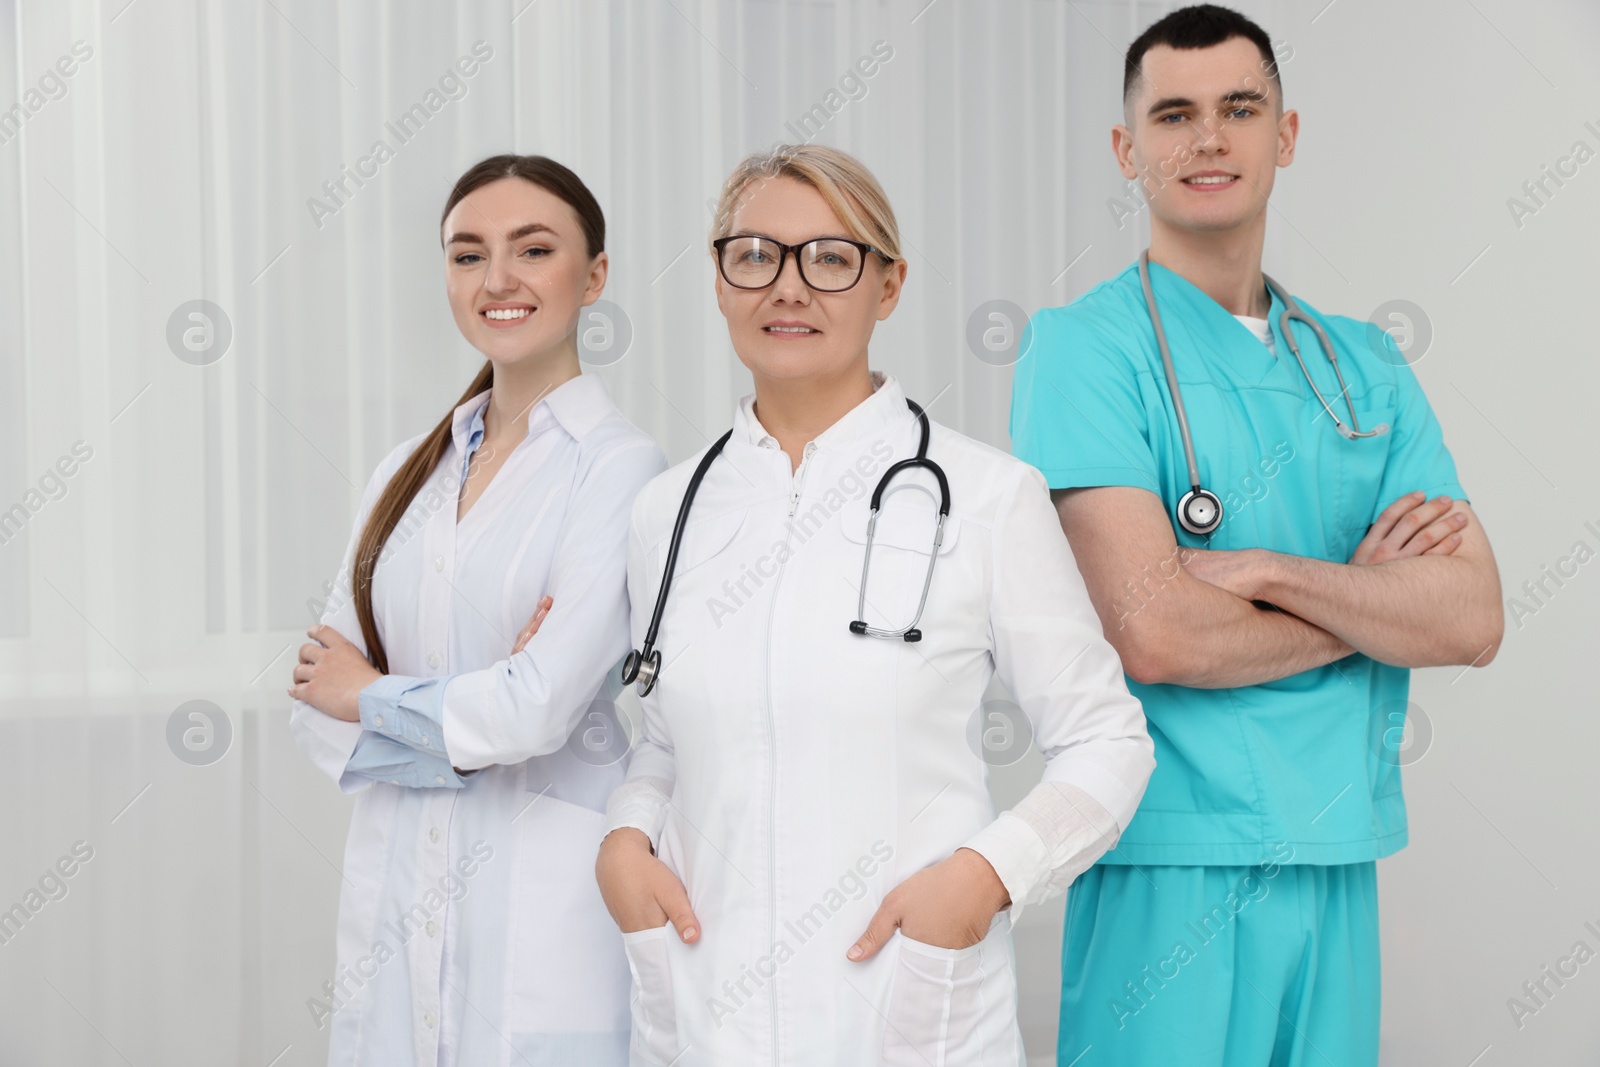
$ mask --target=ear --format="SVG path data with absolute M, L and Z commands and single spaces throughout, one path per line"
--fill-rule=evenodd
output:
M 591 264 L 588 281 L 582 302 L 585 306 L 593 304 L 600 296 L 605 286 L 608 275 L 609 260 L 606 252 L 602 251 L 595 256 Z
M 1133 133 L 1126 125 L 1118 124 L 1111 129 L 1112 148 L 1118 167 L 1125 179 L 1134 180 L 1138 173 L 1131 159 L 1133 144 Z
M 1278 130 L 1279 147 L 1277 163 L 1278 167 L 1288 167 L 1293 161 L 1298 135 L 1298 112 L 1292 109 L 1285 112 L 1279 121 Z
M 894 310 L 901 295 L 908 268 L 907 261 L 903 258 L 892 262 L 884 272 L 877 317 L 879 321 L 886 319 Z

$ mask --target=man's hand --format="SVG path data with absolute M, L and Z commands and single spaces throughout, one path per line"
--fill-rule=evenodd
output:
M 1348 562 L 1352 565 L 1369 565 L 1422 555 L 1444 556 L 1452 554 L 1462 543 L 1460 532 L 1467 524 L 1467 515 L 1450 511 L 1455 501 L 1446 495 L 1429 500 L 1419 491 L 1401 497 L 1378 516 Z M 1179 561 L 1189 574 L 1245 600 L 1261 600 L 1260 591 L 1272 553 L 1260 550 L 1220 550 L 1180 548 Z
M 1011 901 L 1006 888 L 986 859 L 974 850 L 961 848 L 947 859 L 913 874 L 886 895 L 863 934 L 846 954 L 852 960 L 863 961 L 875 955 L 898 927 L 913 939 L 939 947 L 957 949 L 977 944 L 985 936 L 996 913 Z
M 601 843 L 595 869 L 597 881 L 607 908 L 620 930 L 627 933 L 659 927 L 670 919 L 683 943 L 692 943 L 698 939 L 698 923 L 681 880 L 652 852 L 648 837 L 636 828 L 624 827 L 610 832 Z
M 1179 562 L 1188 574 L 1244 600 L 1259 600 L 1258 577 L 1262 553 L 1257 549 L 1225 550 L 1179 548 Z
M 1460 512 L 1451 513 L 1453 499 L 1443 495 L 1426 501 L 1424 492 L 1419 490 L 1400 498 L 1381 513 L 1358 545 L 1349 564 L 1371 564 L 1418 555 L 1450 555 L 1460 546 L 1462 539 L 1460 532 L 1467 524 L 1467 516 Z
M 294 684 L 288 688 L 289 695 L 337 719 L 350 722 L 359 722 L 359 692 L 383 676 L 350 641 L 332 627 L 317 624 L 306 631 L 314 642 L 301 645 L 298 663 L 293 672 Z

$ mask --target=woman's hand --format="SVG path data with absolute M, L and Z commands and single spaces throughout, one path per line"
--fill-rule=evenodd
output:
M 539 601 L 535 612 L 527 625 L 519 633 L 510 654 L 514 655 L 523 651 L 529 641 L 538 631 L 544 619 L 553 605 L 553 598 L 547 595 Z
M 295 684 L 288 688 L 289 695 L 337 719 L 350 722 L 359 722 L 359 692 L 383 676 L 350 641 L 332 627 L 317 624 L 306 631 L 314 643 L 301 645 L 298 663 L 293 672 Z
M 606 907 L 621 931 L 628 933 L 659 927 L 670 919 L 682 942 L 692 943 L 698 939 L 698 925 L 683 884 L 663 862 L 653 854 L 648 837 L 636 828 L 624 827 L 613 831 L 602 841 L 596 865 L 596 876 Z
M 988 861 L 978 852 L 962 847 L 946 860 L 913 874 L 888 893 L 863 934 L 846 955 L 857 962 L 869 959 L 879 951 L 898 926 L 908 937 L 940 948 L 961 949 L 982 941 L 996 913 L 1010 902 L 1009 894 Z
M 298 662 L 293 674 L 295 684 L 288 688 L 288 694 L 337 719 L 352 722 L 359 722 L 359 692 L 383 676 L 350 641 L 332 627 L 318 624 L 305 631 L 316 642 L 301 645 Z M 519 634 L 511 651 L 513 655 L 523 650 L 528 642 L 538 631 L 553 604 L 553 598 L 547 595 L 541 599 L 534 615 Z

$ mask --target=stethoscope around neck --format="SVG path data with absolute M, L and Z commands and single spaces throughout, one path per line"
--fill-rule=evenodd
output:
M 883 473 L 871 497 L 857 612 L 848 628 L 852 634 L 917 642 L 923 635 L 917 625 L 925 606 L 951 500 L 947 478 L 941 467 L 927 456 L 930 434 L 930 423 L 922 407 L 908 397 L 905 402 L 919 422 L 919 444 L 916 456 L 895 462 Z M 883 495 L 896 475 L 919 466 L 931 472 L 939 485 L 940 500 L 932 547 L 916 612 L 906 626 L 895 629 L 872 627 L 865 622 L 867 583 L 877 518 Z M 711 445 L 692 474 L 676 517 L 665 563 L 663 577 L 642 648 L 630 650 L 622 665 L 622 683 L 637 684 L 639 696 L 648 695 L 660 674 L 662 663 L 660 650 L 655 647 L 671 582 L 692 502 L 707 471 L 732 436 L 731 428 Z
M 1320 323 L 1304 311 L 1293 297 L 1273 279 L 1263 273 L 1263 281 L 1284 305 L 1279 320 L 1280 330 L 1315 397 L 1332 420 L 1339 434 L 1349 440 L 1379 436 L 1389 431 L 1388 423 L 1369 431 L 1361 430 L 1338 360 L 1335 347 Z M 1151 283 L 1147 249 L 1140 253 L 1138 265 L 1141 283 L 1162 360 L 1185 456 L 1190 490 L 1181 497 L 1176 508 L 1176 517 L 1182 529 L 1197 536 L 1208 536 L 1220 526 L 1223 518 L 1221 498 L 1201 485 L 1195 451 L 1172 357 Z M 1312 378 L 1291 327 L 1293 321 L 1303 322 L 1313 330 L 1321 348 L 1333 369 L 1350 414 L 1349 425 L 1339 418 Z

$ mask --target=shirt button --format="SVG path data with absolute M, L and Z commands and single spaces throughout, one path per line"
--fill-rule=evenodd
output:
M 435 570 L 441 572 L 444 568 L 444 558 L 441 556 L 437 556 L 434 562 Z
M 391 779 L 390 782 L 391 785 L 397 785 L 399 784 L 397 779 Z
M 381 715 L 374 715 L 374 725 L 377 727 L 383 727 L 383 719 Z
M 426 1012 L 424 1015 L 424 1020 L 427 1027 L 431 1029 L 435 1026 L 436 1020 L 432 1012 Z
M 430 920 L 426 925 L 425 929 L 428 936 L 434 938 L 437 934 L 438 928 L 436 923 Z
M 420 736 L 420 743 L 425 747 L 430 745 L 429 737 L 425 734 Z
M 427 661 L 429 667 L 435 669 L 439 667 L 441 660 L 439 654 L 435 652 L 429 654 Z
M 444 784 L 446 780 L 442 775 L 438 775 L 440 776 L 436 776 L 436 783 L 440 784 Z
M 429 831 L 429 840 L 436 843 L 439 839 L 439 831 L 437 827 L 431 827 Z

